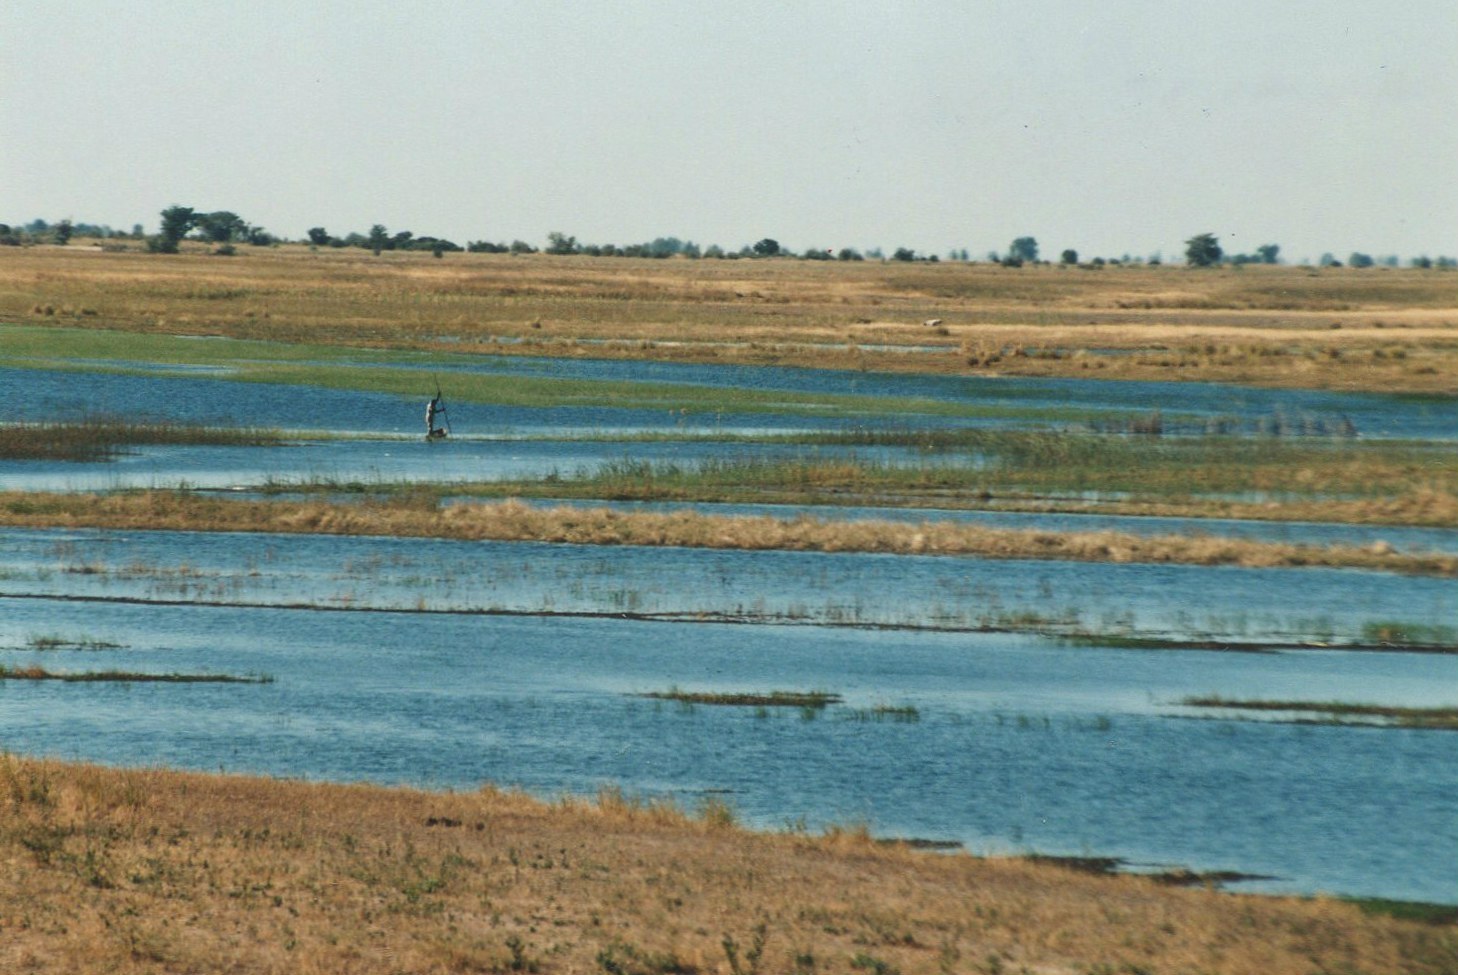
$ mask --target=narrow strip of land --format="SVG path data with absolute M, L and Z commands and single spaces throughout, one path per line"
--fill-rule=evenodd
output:
M 991 528 L 943 522 L 823 521 L 818 519 L 712 515 L 695 512 L 625 512 L 608 508 L 536 507 L 514 500 L 437 508 L 433 497 L 417 508 L 408 497 L 395 504 L 352 504 L 286 500 L 228 500 L 182 492 L 150 491 L 107 495 L 0 493 L 0 526 L 69 527 L 432 537 L 477 540 L 864 553 L 1128 563 L 1136 562 L 1276 568 L 1339 567 L 1446 577 L 1458 576 L 1458 556 L 1400 553 L 1387 547 L 1315 546 L 1213 537 L 1143 536 L 1113 532 L 1069 533 Z

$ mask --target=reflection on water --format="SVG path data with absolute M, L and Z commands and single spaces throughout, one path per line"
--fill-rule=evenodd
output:
M 1190 720 L 1175 702 L 1187 695 L 1271 696 L 1429 704 L 1458 684 L 1458 661 L 1447 657 L 1309 652 L 1264 655 L 1098 650 L 1015 636 L 630 621 L 109 604 L 4 599 L 0 645 L 19 649 L 40 633 L 103 639 L 125 646 L 111 651 L 0 649 L 0 662 L 79 670 L 116 666 L 142 670 L 271 674 L 268 685 L 0 683 L 0 742 L 11 751 L 108 762 L 466 788 L 487 781 L 519 785 L 541 794 L 592 793 L 605 784 L 694 804 L 717 789 L 748 822 L 770 828 L 865 821 L 879 834 L 959 840 L 975 851 L 1118 855 L 1134 861 L 1267 874 L 1280 878 L 1254 889 L 1375 895 L 1454 902 L 1450 865 L 1458 860 L 1458 780 L 1450 733 Z M 827 689 L 846 700 L 813 718 L 795 710 L 692 707 L 631 696 L 671 686 L 707 690 Z M 873 720 L 870 711 L 880 704 L 915 709 L 916 721 Z

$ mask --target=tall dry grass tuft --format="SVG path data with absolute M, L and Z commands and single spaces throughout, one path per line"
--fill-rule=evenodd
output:
M 466 794 L 210 776 L 159 770 L 118 770 L 0 756 L 1 970 L 80 973 L 226 971 L 236 973 L 542 972 L 683 971 L 732 974 L 753 962 L 761 972 L 895 970 L 912 975 L 950 970 L 1295 973 L 1342 971 L 1433 973 L 1452 971 L 1458 954 L 1454 929 L 1371 915 L 1337 901 L 1254 897 L 1164 887 L 1147 878 L 1088 876 L 1033 862 L 932 854 L 876 843 L 859 827 L 818 835 L 750 833 L 713 815 L 698 818 L 613 796 L 548 804 L 490 787 Z

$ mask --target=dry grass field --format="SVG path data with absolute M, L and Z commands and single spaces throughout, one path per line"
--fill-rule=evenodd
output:
M 747 833 L 713 802 L 694 815 L 605 795 L 596 802 L 547 803 L 493 789 L 457 794 L 82 766 L 0 756 L 0 969 L 8 973 L 370 973 L 593 972 L 609 975 L 824 973 L 1233 973 L 1437 973 L 1458 970 L 1458 936 L 1451 925 L 1398 920 L 1334 900 L 1256 897 L 1169 887 L 1147 878 L 1094 876 L 1020 859 L 981 859 L 878 844 L 855 828 L 818 835 Z
M 1458 273 L 1436 270 L 1263 267 L 1192 269 L 1181 266 L 1023 267 L 942 263 L 851 263 L 790 260 L 662 260 L 518 255 L 385 253 L 286 246 L 242 249 L 232 258 L 196 250 L 173 256 L 109 250 L 79 242 L 67 247 L 6 248 L 0 255 L 0 321 L 376 347 L 509 354 L 582 355 L 828 366 L 933 372 L 1220 381 L 1321 388 L 1458 394 Z

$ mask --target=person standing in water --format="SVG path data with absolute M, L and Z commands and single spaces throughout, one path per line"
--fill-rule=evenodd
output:
M 426 409 L 427 437 L 435 437 L 440 435 L 443 431 L 438 432 L 435 423 L 437 414 L 439 413 L 441 408 L 440 403 L 441 397 L 438 392 L 435 397 L 430 400 Z

